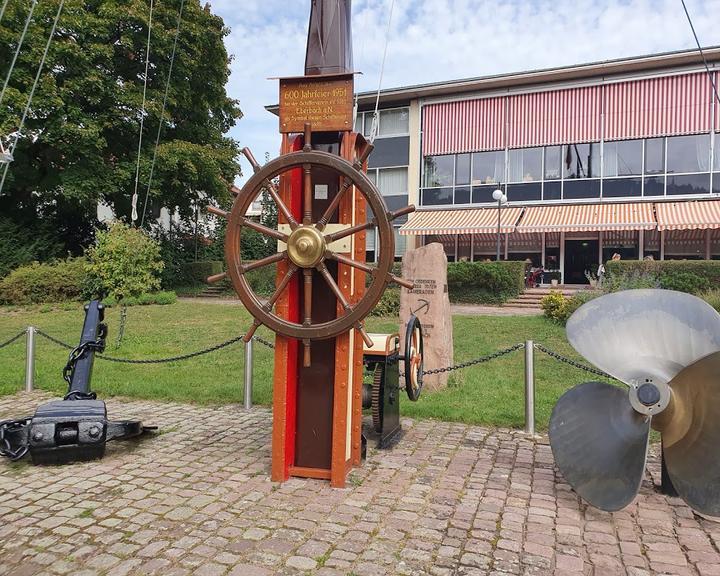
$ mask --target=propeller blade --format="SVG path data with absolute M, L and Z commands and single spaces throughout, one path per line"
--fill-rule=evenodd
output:
M 666 384 L 685 367 L 720 348 L 720 315 L 709 304 L 692 295 L 666 290 L 641 289 L 607 294 L 584 304 L 568 320 L 566 329 L 568 340 L 578 352 L 597 367 L 629 385 L 634 380 L 650 379 Z
M 635 411 L 630 404 L 627 391 L 612 385 L 600 382 L 585 382 L 565 392 L 554 407 L 549 424 L 550 443 L 555 460 L 565 479 L 584 500 L 596 507 L 606 511 L 617 511 L 630 503 L 638 492 L 644 475 L 650 426 L 649 419 Z
M 720 516 L 720 459 L 716 456 L 720 442 L 720 352 L 714 352 L 682 370 L 670 383 L 673 399 L 669 407 L 672 411 L 670 420 L 657 427 L 662 431 L 664 456 L 668 473 L 678 493 L 688 505 L 698 512 L 712 516 Z

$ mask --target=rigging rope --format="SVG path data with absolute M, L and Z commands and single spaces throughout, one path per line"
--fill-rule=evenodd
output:
M 695 29 L 693 22 L 686 5 L 685 0 L 681 0 L 682 4 L 693 35 L 700 54 L 702 58 L 706 72 L 710 80 L 715 97 L 720 106 L 720 96 L 718 93 L 718 89 L 713 76 L 710 71 L 709 66 Z
M 33 14 L 35 8 L 37 4 L 37 0 L 33 0 L 27 17 L 25 23 L 23 31 L 20 38 L 9 68 L 4 82 L 2 90 L 0 93 L 0 103 L 1 105 L 12 73 L 29 27 Z M 2 13 L 4 13 L 7 1 L 2 6 Z
M 390 32 L 391 27 L 392 17 L 395 0 L 391 0 L 386 33 L 385 43 L 380 73 L 375 106 L 371 129 L 369 139 L 370 144 L 373 144 L 376 137 L 379 125 L 379 117 L 378 112 L 380 95 L 383 78 Z
M 1 21 L 4 15 L 5 10 L 8 4 L 9 0 L 4 0 L 3 5 L 2 3 L 2 8 L 0 8 L 0 21 Z
M 140 122 L 135 180 L 134 191 L 132 198 L 132 207 L 131 220 L 134 225 L 137 219 L 137 209 L 138 191 L 140 167 L 142 142 L 143 138 L 144 120 L 146 112 L 145 108 L 146 104 L 147 84 L 148 79 L 150 47 L 152 24 L 152 20 L 154 5 L 154 0 L 150 0 L 150 6 L 148 24 L 148 30 L 146 50 L 146 56 L 144 82 Z
M 163 122 L 164 113 L 166 108 L 168 97 L 171 78 L 175 59 L 183 12 L 185 0 L 181 0 L 178 16 L 177 24 L 168 73 L 158 127 L 155 144 L 145 196 L 140 226 L 143 226 L 146 213 L 149 194 L 151 188 L 159 143 Z
M 61 0 L 59 4 L 47 42 L 36 74 L 34 80 L 30 93 L 12 144 L 9 150 L 9 154 L 13 156 L 29 112 L 34 95 L 36 89 L 48 54 L 51 43 L 55 33 L 60 16 L 62 12 L 65 0 Z M 6 162 L 0 182 L 0 195 L 2 192 L 10 164 Z

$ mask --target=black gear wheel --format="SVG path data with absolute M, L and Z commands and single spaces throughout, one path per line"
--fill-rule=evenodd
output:
M 381 433 L 383 428 L 383 410 L 382 385 L 384 369 L 382 365 L 378 364 L 375 368 L 373 375 L 372 396 L 372 411 L 373 427 L 377 433 Z

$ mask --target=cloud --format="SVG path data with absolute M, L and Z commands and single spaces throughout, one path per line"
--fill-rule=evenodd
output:
M 382 88 L 577 64 L 695 47 L 694 40 L 680 2 L 676 0 L 395 0 Z M 303 70 L 310 0 L 216 0 L 211 3 L 213 11 L 223 17 L 231 31 L 225 42 L 234 57 L 228 93 L 240 101 L 245 116 L 231 132 L 233 137 L 253 149 L 258 158 L 277 155 L 280 140 L 276 118 L 265 110 L 263 106 L 277 101 L 278 82 L 266 79 L 272 76 L 299 75 Z M 391 0 L 355 0 L 353 4 L 354 68 L 363 72 L 355 84 L 358 90 L 377 90 Z M 716 24 L 720 19 L 720 0 L 686 0 L 702 45 L 720 44 L 720 35 Z

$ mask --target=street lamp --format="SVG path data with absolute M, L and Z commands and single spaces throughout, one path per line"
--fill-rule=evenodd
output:
M 498 205 L 497 235 L 496 250 L 496 261 L 500 262 L 500 247 L 501 225 L 501 209 L 503 205 L 507 203 L 507 197 L 502 190 L 498 188 L 492 194 L 493 199 L 497 201 Z

